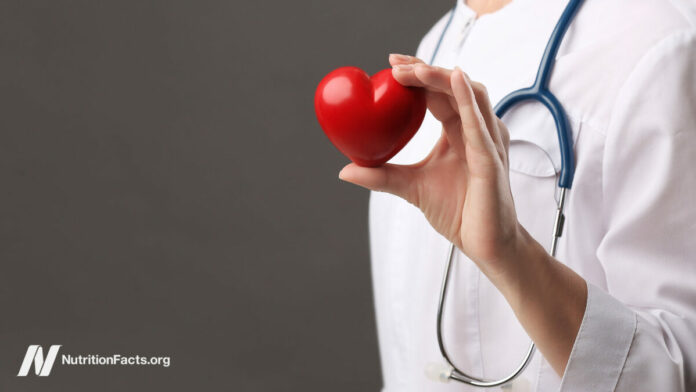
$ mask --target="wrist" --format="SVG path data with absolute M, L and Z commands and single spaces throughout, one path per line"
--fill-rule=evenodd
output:
M 487 275 L 491 281 L 511 303 L 524 300 L 530 292 L 537 291 L 544 286 L 553 273 L 553 266 L 556 262 L 539 242 L 534 239 L 519 223 L 517 233 L 503 260 L 498 263 L 498 271 L 492 271 Z

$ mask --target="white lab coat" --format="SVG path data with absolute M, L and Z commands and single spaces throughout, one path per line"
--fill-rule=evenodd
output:
M 550 86 L 570 116 L 577 159 L 575 181 L 569 193 L 566 208 L 567 221 L 557 257 L 586 279 L 590 290 L 585 315 L 563 378 L 559 377 L 539 353 L 521 377 L 502 391 L 696 391 L 696 161 L 696 30 L 689 0 L 677 6 L 666 0 L 587 0 L 570 28 L 558 56 Z M 442 362 L 436 342 L 436 304 L 449 243 L 431 228 L 419 209 L 394 196 L 373 191 L 370 198 L 369 225 L 377 323 L 385 392 L 474 390 L 459 383 L 439 384 L 426 379 L 423 368 L 430 362 Z M 473 12 L 461 0 L 434 64 L 450 68 L 458 65 L 474 79 L 485 84 L 494 103 L 511 91 L 531 85 L 548 38 L 567 2 L 551 0 L 515 0 L 498 12 L 475 19 Z M 501 295 L 471 261 L 459 251 L 445 319 L 445 341 L 456 364 L 474 374 L 493 379 L 506 375 L 521 362 L 529 340 Z M 540 104 L 530 103 L 515 108 L 503 118 L 510 130 L 510 179 L 519 220 L 542 245 L 550 242 L 555 209 L 554 193 L 560 158 L 555 128 L 550 116 Z M 429 113 L 414 139 L 390 162 L 411 163 L 424 158 L 440 135 L 441 126 Z M 416 55 L 428 62 L 446 22 L 446 14 L 422 40 Z

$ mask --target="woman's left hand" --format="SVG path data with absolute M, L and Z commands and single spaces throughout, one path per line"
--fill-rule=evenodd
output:
M 483 85 L 472 81 L 459 69 L 451 70 L 427 65 L 413 56 L 390 55 L 394 78 L 403 85 L 423 87 L 426 91 L 426 100 L 429 111 L 442 123 L 443 134 L 429 155 L 420 162 L 410 165 L 386 164 L 375 169 L 349 164 L 338 174 L 341 179 L 373 190 L 389 192 L 403 198 L 421 209 L 432 226 L 459 248 L 487 274 L 495 276 L 511 270 L 506 263 L 517 250 L 523 230 L 518 222 L 511 193 L 508 172 L 508 150 L 509 136 L 507 128 L 495 114 Z

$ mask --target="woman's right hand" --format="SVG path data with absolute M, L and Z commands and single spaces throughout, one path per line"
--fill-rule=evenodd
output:
M 428 110 L 442 123 L 443 134 L 429 155 L 414 165 L 386 165 L 376 168 L 368 168 L 350 164 L 339 173 L 342 179 L 370 189 L 392 193 L 419 207 L 434 228 L 458 247 L 493 279 L 500 274 L 514 274 L 514 260 L 520 244 L 530 238 L 518 222 L 509 183 L 507 150 L 509 139 L 507 128 L 496 116 L 483 85 L 471 81 L 462 71 L 430 66 L 412 56 L 390 55 L 394 78 L 403 85 L 425 88 Z
M 403 85 L 425 87 L 429 111 L 442 123 L 444 132 L 426 159 L 412 165 L 386 165 L 376 168 L 367 168 L 349 164 L 338 174 L 342 179 L 375 190 L 389 192 L 401 197 L 420 208 L 432 226 L 468 256 L 503 294 L 527 332 L 559 375 L 563 374 L 584 314 L 588 288 L 582 277 L 551 257 L 545 250 L 518 222 L 509 182 L 508 153 L 509 138 L 507 128 L 496 116 L 483 86 L 473 82 L 459 69 L 451 70 L 427 65 L 415 58 L 407 56 L 391 56 L 394 78 Z

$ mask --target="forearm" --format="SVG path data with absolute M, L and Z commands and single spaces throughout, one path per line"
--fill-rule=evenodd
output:
M 587 297 L 587 288 L 585 280 L 572 270 L 549 255 L 543 247 L 521 227 L 516 251 L 505 264 L 506 271 L 488 275 L 510 304 L 518 319 L 540 351 L 558 374 L 562 376 L 567 363 L 585 312 Z

